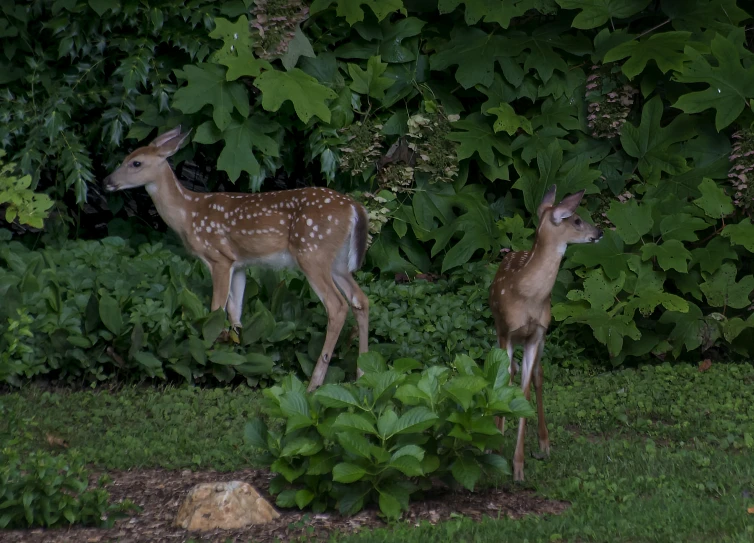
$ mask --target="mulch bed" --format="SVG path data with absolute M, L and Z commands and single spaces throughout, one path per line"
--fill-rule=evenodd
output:
M 190 540 L 221 542 L 229 541 L 265 543 L 305 536 L 307 540 L 325 539 L 337 531 L 349 533 L 365 528 L 370 529 L 388 526 L 379 516 L 376 509 L 365 510 L 352 517 L 343 517 L 338 514 L 315 514 L 293 510 L 279 510 L 282 517 L 266 525 L 248 527 L 241 530 L 217 530 L 201 533 L 188 531 L 173 526 L 173 520 L 182 501 L 191 487 L 198 483 L 237 480 L 248 482 L 274 504 L 267 491 L 271 475 L 267 471 L 249 469 L 230 473 L 151 470 L 109 471 L 108 475 L 114 480 L 107 487 L 113 501 L 129 499 L 141 507 L 142 511 L 129 518 L 120 520 L 110 529 L 77 527 L 48 530 L 43 529 L 0 531 L 0 541 L 11 543 L 98 543 L 112 541 L 125 542 L 176 543 Z M 477 493 L 440 491 L 420 502 L 413 503 L 403 520 L 413 525 L 425 520 L 434 523 L 448 519 L 453 515 L 460 515 L 478 520 L 485 516 L 494 518 L 506 516 L 516 518 L 529 514 L 560 514 L 569 507 L 569 503 L 545 499 L 525 490 L 510 492 L 499 489 L 489 489 Z M 100 474 L 92 474 L 93 484 Z

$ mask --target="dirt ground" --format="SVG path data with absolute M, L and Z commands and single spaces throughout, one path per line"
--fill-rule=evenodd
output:
M 190 540 L 220 542 L 228 541 L 265 543 L 305 536 L 308 540 L 325 539 L 336 531 L 348 533 L 365 528 L 370 529 L 387 526 L 374 509 L 365 510 L 352 517 L 343 517 L 338 514 L 315 514 L 293 510 L 279 510 L 282 517 L 266 525 L 248 527 L 241 530 L 217 530 L 201 533 L 187 531 L 172 524 L 180 504 L 192 486 L 199 483 L 238 480 L 250 483 L 274 504 L 267 492 L 271 475 L 266 471 L 248 469 L 229 473 L 153 470 L 111 471 L 107 474 L 114 480 L 107 487 L 113 501 L 129 499 L 142 508 L 141 512 L 120 520 L 110 529 L 78 527 L 49 530 L 41 529 L 0 531 L 0 541 L 10 543 L 97 543 L 113 541 L 124 543 L 176 543 Z M 477 519 L 502 516 L 517 518 L 527 514 L 560 514 L 569 507 L 568 503 L 540 498 L 532 492 L 523 490 L 511 492 L 499 489 L 490 489 L 475 493 L 439 491 L 420 502 L 413 503 L 403 522 L 415 524 L 425 520 L 433 523 L 448 519 L 453 514 Z M 93 483 L 100 474 L 92 474 Z

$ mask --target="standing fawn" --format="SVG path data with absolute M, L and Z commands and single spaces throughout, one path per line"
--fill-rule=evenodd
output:
M 523 345 L 521 386 L 527 401 L 530 397 L 530 384 L 533 376 L 537 399 L 538 424 L 540 449 L 545 455 L 549 455 L 549 438 L 545 420 L 542 395 L 543 375 L 541 360 L 546 331 L 551 321 L 551 294 L 563 255 L 569 243 L 597 242 L 603 237 L 603 231 L 582 220 L 575 212 L 581 201 L 584 191 L 565 197 L 559 204 L 555 205 L 556 187 L 554 184 L 545 195 L 537 211 L 539 223 L 531 251 L 510 252 L 502 261 L 490 289 L 489 303 L 495 322 L 499 348 L 506 348 L 510 362 L 510 382 L 512 383 L 516 369 L 513 359 L 513 350 L 516 345 Z M 514 480 L 524 481 L 524 454 L 525 418 L 520 418 L 514 460 Z M 503 433 L 505 418 L 497 418 L 498 427 Z
M 148 145 L 132 152 L 115 171 L 104 180 L 104 188 L 109 192 L 145 186 L 162 218 L 181 238 L 188 251 L 203 261 L 210 270 L 213 286 L 211 310 L 225 309 L 233 328 L 240 328 L 246 276 L 245 268 L 254 264 L 277 268 L 299 266 L 312 288 L 325 305 L 328 317 L 326 339 L 311 378 L 309 390 L 313 390 L 323 383 L 334 348 L 346 318 L 349 304 L 353 310 L 358 326 L 360 354 L 368 351 L 368 299 L 351 275 L 363 265 L 367 245 L 368 219 L 364 206 L 341 194 L 326 188 L 308 188 L 262 193 L 197 193 L 184 188 L 178 181 L 167 159 L 178 151 L 190 132 L 182 133 L 179 126 L 159 136 Z

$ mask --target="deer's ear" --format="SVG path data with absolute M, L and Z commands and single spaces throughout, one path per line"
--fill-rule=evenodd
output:
M 555 202 L 556 193 L 557 187 L 553 184 L 550 188 L 545 194 L 537 210 L 537 214 L 540 219 L 545 210 L 553 206 Z
M 164 158 L 170 157 L 176 153 L 191 133 L 192 129 L 182 134 L 180 131 L 180 125 L 174 129 L 156 138 L 152 145 L 157 147 L 157 154 Z
M 552 215 L 552 219 L 555 224 L 559 224 L 563 220 L 574 214 L 582 199 L 585 191 L 583 190 L 566 197 L 553 209 Z

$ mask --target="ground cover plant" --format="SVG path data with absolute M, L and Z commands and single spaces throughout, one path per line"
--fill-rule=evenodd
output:
M 667 364 L 607 372 L 596 366 L 568 369 L 546 364 L 545 395 L 553 454 L 549 461 L 529 461 L 527 486 L 546 498 L 570 501 L 570 507 L 560 515 L 542 517 L 500 518 L 482 505 L 478 514 L 433 525 L 408 523 L 380 529 L 378 520 L 360 535 L 334 535 L 333 515 L 318 521 L 312 513 L 283 509 L 285 519 L 276 530 L 311 541 L 313 534 L 336 541 L 498 541 L 502 538 L 535 541 L 750 541 L 754 528 L 754 515 L 746 511 L 754 505 L 754 419 L 752 389 L 754 370 L 751 364 L 714 364 L 705 372 L 690 364 Z M 97 390 L 69 391 L 29 387 L 0 397 L 5 413 L 36 422 L 13 429 L 30 433 L 27 446 L 60 454 L 75 449 L 91 463 L 91 470 L 149 469 L 164 466 L 177 471 L 156 476 L 157 482 L 185 478 L 180 469 L 205 469 L 209 465 L 231 476 L 249 465 L 260 467 L 257 454 L 243 439 L 245 423 L 261 412 L 262 394 L 246 387 L 210 389 L 127 387 L 117 391 Z M 5 532 L 8 541 L 42 541 L 28 532 Z M 235 534 L 237 541 L 273 541 L 275 533 L 262 536 Z M 508 459 L 515 441 L 508 439 L 503 454 Z M 69 449 L 48 442 L 50 435 L 66 443 Z M 7 428 L 9 417 L 0 417 L 0 434 Z M 528 447 L 536 447 L 536 436 L 530 433 Z M 512 490 L 509 482 L 488 482 Z

